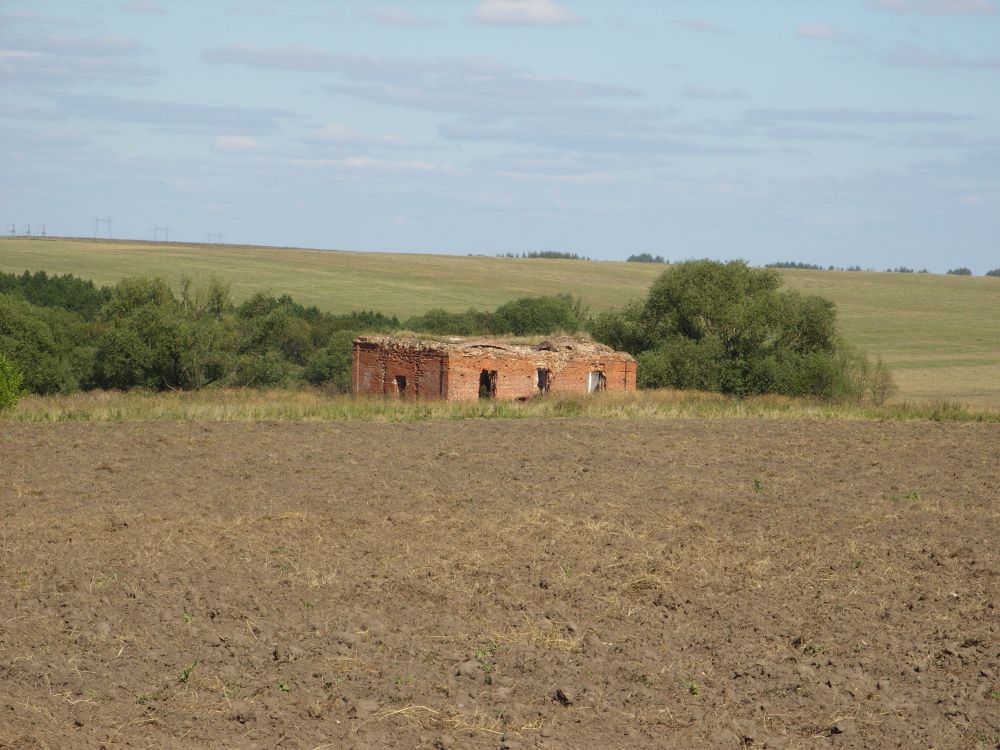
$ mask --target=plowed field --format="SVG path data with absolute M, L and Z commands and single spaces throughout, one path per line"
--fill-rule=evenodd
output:
M 472 421 L 407 424 L 0 424 L 0 748 L 124 747 L 399 748 L 995 747 L 1000 741 L 1000 433 L 998 425 L 685 419 L 676 421 Z

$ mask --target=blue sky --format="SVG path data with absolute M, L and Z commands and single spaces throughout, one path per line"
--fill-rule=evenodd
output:
M 113 217 L 113 236 L 152 239 L 154 226 L 169 227 L 171 240 L 202 241 L 219 233 L 229 242 L 397 252 L 486 253 L 561 250 L 609 260 L 647 251 L 674 260 L 697 257 L 744 258 L 755 264 L 781 260 L 863 267 L 970 268 L 978 274 L 1000 266 L 1000 9 L 996 0 L 702 1 L 442 0 L 423 2 L 183 0 L 0 0 L 0 229 L 93 237 L 95 217 Z

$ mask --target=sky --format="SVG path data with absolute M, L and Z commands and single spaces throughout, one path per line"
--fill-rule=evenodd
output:
M 1000 264 L 1000 0 L 618 0 L 429 0 L 425 2 L 194 0 L 0 0 L 0 232 L 59 235 L 240 243 L 370 251 L 488 254 L 556 250 L 612 261 L 645 251 L 675 261 L 689 258 L 744 259 L 755 265 L 783 261 L 870 268 L 970 268 L 978 275 Z

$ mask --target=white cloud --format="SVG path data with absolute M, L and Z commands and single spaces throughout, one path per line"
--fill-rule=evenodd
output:
M 150 14 L 165 14 L 166 12 L 163 7 L 153 0 L 129 0 L 121 5 L 121 9 L 128 12 Z
M 747 98 L 746 92 L 736 88 L 724 89 L 695 85 L 684 85 L 681 90 L 681 96 L 690 99 L 704 99 L 725 100 L 740 99 Z
M 796 29 L 796 35 L 805 38 L 833 40 L 841 37 L 841 33 L 838 28 L 829 24 L 821 23 L 810 23 L 808 24 L 800 24 Z
M 350 156 L 336 159 L 310 159 L 312 158 L 290 160 L 291 164 L 305 167 L 347 169 L 369 171 L 414 171 L 425 172 L 450 171 L 431 162 L 420 160 L 394 160 L 384 159 L 367 156 Z
M 752 121 L 766 123 L 793 122 L 838 123 L 893 124 L 948 123 L 976 119 L 969 116 L 943 112 L 912 110 L 903 111 L 879 110 L 871 110 L 852 108 L 805 108 L 801 109 L 759 109 L 749 110 L 745 115 Z
M 247 153 L 259 150 L 261 144 L 257 139 L 251 136 L 239 135 L 227 135 L 214 138 L 211 145 L 211 150 L 215 153 L 225 154 L 242 153 Z
M 698 19 L 680 19 L 672 22 L 673 26 L 693 31 L 708 33 L 726 33 L 726 30 L 714 23 L 706 20 Z
M 394 7 L 383 7 L 365 11 L 360 15 L 367 20 L 380 25 L 400 27 L 423 28 L 437 25 L 439 22 L 431 18 L 415 14 L 406 9 Z
M 1000 70 L 1000 55 L 992 56 L 968 56 L 943 50 L 930 50 L 905 42 L 900 42 L 881 59 L 883 63 L 896 66 L 942 69 Z
M 989 14 L 996 12 L 996 7 L 991 0 L 872 0 L 872 6 L 878 9 L 894 12 L 928 15 L 952 16 Z
M 569 8 L 550 0 L 481 0 L 472 17 L 476 23 L 496 25 L 535 26 L 559 26 L 580 24 L 585 19 Z

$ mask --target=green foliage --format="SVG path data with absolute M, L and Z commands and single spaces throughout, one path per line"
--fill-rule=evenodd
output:
M 98 340 L 95 361 L 95 373 L 98 384 L 107 388 L 127 389 L 132 387 L 163 388 L 178 388 L 184 386 L 181 370 L 181 360 L 188 342 L 182 331 L 182 307 L 165 281 L 157 278 L 128 278 L 114 287 L 111 298 L 101 310 L 100 320 L 104 325 L 103 333 Z
M 404 327 L 409 330 L 440 335 L 546 335 L 560 331 L 575 333 L 586 325 L 587 313 L 582 301 L 567 294 L 552 296 L 523 297 L 501 305 L 493 312 L 470 310 L 463 313 L 452 313 L 439 309 L 433 309 L 423 315 L 411 317 L 404 322 Z
M 813 270 L 822 270 L 822 267 L 818 265 L 801 262 L 781 261 L 783 262 L 777 262 L 765 264 L 765 268 L 788 269 Z
M 947 270 L 947 274 L 952 275 L 971 276 L 972 272 L 969 268 L 965 267 L 960 267 L 956 268 Z
M 493 320 L 492 333 L 517 335 L 548 334 L 560 331 L 574 333 L 583 328 L 586 322 L 587 314 L 581 300 L 575 299 L 570 294 L 561 294 L 554 296 L 525 297 L 507 303 L 497 308 Z
M 0 273 L 0 294 L 9 294 L 20 297 L 37 307 L 60 308 L 77 313 L 87 320 L 93 320 L 100 309 L 110 298 L 110 289 L 106 287 L 96 287 L 92 281 L 80 279 L 71 274 L 49 276 L 44 270 L 33 273 L 26 271 L 21 275 Z
M 518 254 L 514 253 L 504 253 L 497 256 L 499 257 L 537 259 L 559 259 L 582 260 L 589 260 L 591 259 L 574 253 L 559 251 L 531 251 Z
M 20 398 L 23 379 L 23 374 L 14 362 L 0 351 L 0 412 L 15 406 Z
M 89 385 L 92 378 L 94 350 L 92 344 L 92 326 L 81 319 L 79 315 L 63 310 L 35 306 L 18 297 L 0 294 L 0 352 L 8 357 L 23 374 L 23 387 L 30 392 L 41 394 L 68 393 Z
M 405 320 L 402 326 L 408 330 L 439 335 L 485 335 L 491 332 L 493 328 L 493 324 L 490 313 L 478 311 L 471 309 L 463 313 L 452 313 L 442 309 L 436 308 L 428 311 L 422 315 L 412 317 Z
M 331 336 L 326 346 L 316 350 L 311 354 L 306 364 L 303 374 L 306 381 L 314 385 L 321 385 L 329 387 L 338 392 L 345 393 L 351 391 L 352 379 L 352 343 L 357 334 L 352 331 L 338 331 Z
M 986 272 L 984 276 L 991 277 L 1000 277 L 1000 268 L 996 268 Z
M 740 396 L 767 393 L 837 399 L 859 394 L 862 389 L 852 375 L 861 357 L 847 354 L 844 344 L 837 337 L 835 308 L 827 299 L 779 290 L 781 279 L 774 270 L 752 269 L 739 260 L 723 264 L 706 260 L 681 263 L 664 272 L 654 283 L 645 302 L 633 304 L 620 311 L 600 315 L 591 323 L 591 332 L 599 341 L 634 354 L 639 362 L 638 385 L 647 388 L 666 387 L 707 390 Z
M 653 256 L 647 252 L 643 253 L 630 255 L 625 262 L 653 263 L 662 264 L 667 263 L 662 255 Z

